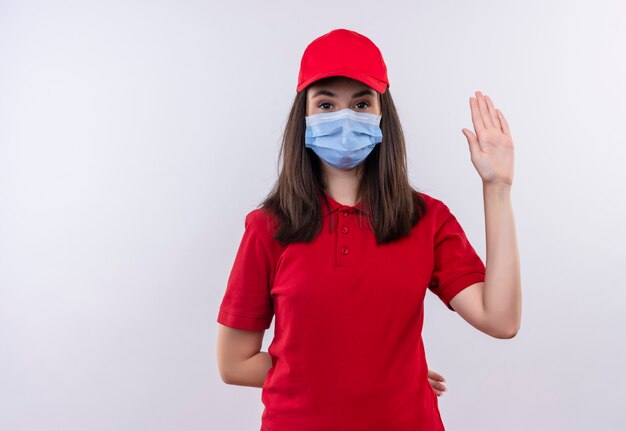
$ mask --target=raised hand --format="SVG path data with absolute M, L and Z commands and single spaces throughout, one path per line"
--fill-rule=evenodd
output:
M 470 97 L 471 116 L 475 134 L 465 128 L 461 129 L 468 141 L 472 162 L 482 179 L 484 183 L 499 183 L 512 185 L 514 169 L 514 148 L 512 138 L 508 124 L 502 112 L 496 108 L 490 98 L 479 91 L 475 91 L 476 97 Z

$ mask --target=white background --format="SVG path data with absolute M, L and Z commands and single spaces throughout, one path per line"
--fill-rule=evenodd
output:
M 300 58 L 308 42 L 335 28 L 348 28 L 368 36 L 384 53 L 393 95 L 407 138 L 412 185 L 448 203 L 482 258 L 486 255 L 481 181 L 469 158 L 468 144 L 460 128 L 472 128 L 468 98 L 478 89 L 491 96 L 508 120 L 515 144 L 516 164 L 512 193 L 522 265 L 523 319 L 516 338 L 500 341 L 479 332 L 427 291 L 424 336 L 429 367 L 445 375 L 449 392 L 438 399 L 447 430 L 624 430 L 626 296 L 622 274 L 626 262 L 624 185 L 626 98 L 626 3 L 619 1 L 475 1 L 403 2 L 343 1 L 292 2 L 108 1 L 19 1 L 0 1 L 0 430 L 255 430 L 260 426 L 261 389 L 226 385 L 220 380 L 216 362 L 216 314 L 243 229 L 244 215 L 259 203 L 276 179 L 279 141 L 295 92 Z M 266 334 L 263 351 L 271 341 L 273 326 Z

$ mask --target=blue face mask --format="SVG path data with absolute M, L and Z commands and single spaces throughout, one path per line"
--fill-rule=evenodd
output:
M 344 169 L 351 169 L 363 162 L 373 149 L 376 144 L 382 142 L 382 132 L 380 126 L 381 116 L 369 113 L 359 112 L 348 108 L 337 111 L 306 116 L 305 146 L 312 149 L 319 157 L 333 167 Z

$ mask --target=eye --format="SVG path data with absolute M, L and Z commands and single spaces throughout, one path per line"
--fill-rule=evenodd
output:
M 371 106 L 371 104 L 367 102 L 363 101 L 359 101 L 354 105 L 359 109 L 365 109 Z M 323 110 L 328 110 L 333 105 L 329 102 L 323 102 L 319 104 L 318 103 L 317 107 Z

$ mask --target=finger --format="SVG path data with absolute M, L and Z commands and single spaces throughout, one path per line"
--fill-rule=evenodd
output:
M 470 96 L 470 100 L 471 116 L 473 125 L 476 132 L 480 134 L 485 128 L 485 127 L 476 98 Z
M 492 122 L 497 129 L 502 131 L 502 128 L 497 115 L 496 109 L 492 101 L 489 96 L 485 95 L 484 97 L 486 102 L 490 117 Z
M 434 380 L 441 381 L 445 381 L 444 377 L 440 374 L 434 371 L 429 369 L 428 372 L 428 377 Z
M 480 144 L 477 138 L 469 129 L 464 128 L 463 127 L 462 132 L 465 136 L 467 139 L 470 151 L 470 153 L 472 156 L 476 154 L 480 151 Z
M 446 386 L 442 383 L 433 379 L 428 379 L 430 380 L 429 382 L 432 388 L 436 390 L 444 391 L 446 390 Z
M 508 124 L 508 123 L 504 117 L 503 113 L 498 109 L 496 109 L 496 111 L 501 123 L 503 132 L 507 135 L 510 136 L 510 130 Z
M 488 108 L 483 95 L 479 90 L 475 92 L 477 98 L 480 114 L 484 122 L 485 128 L 490 128 L 495 126 L 492 122 L 489 113 Z

